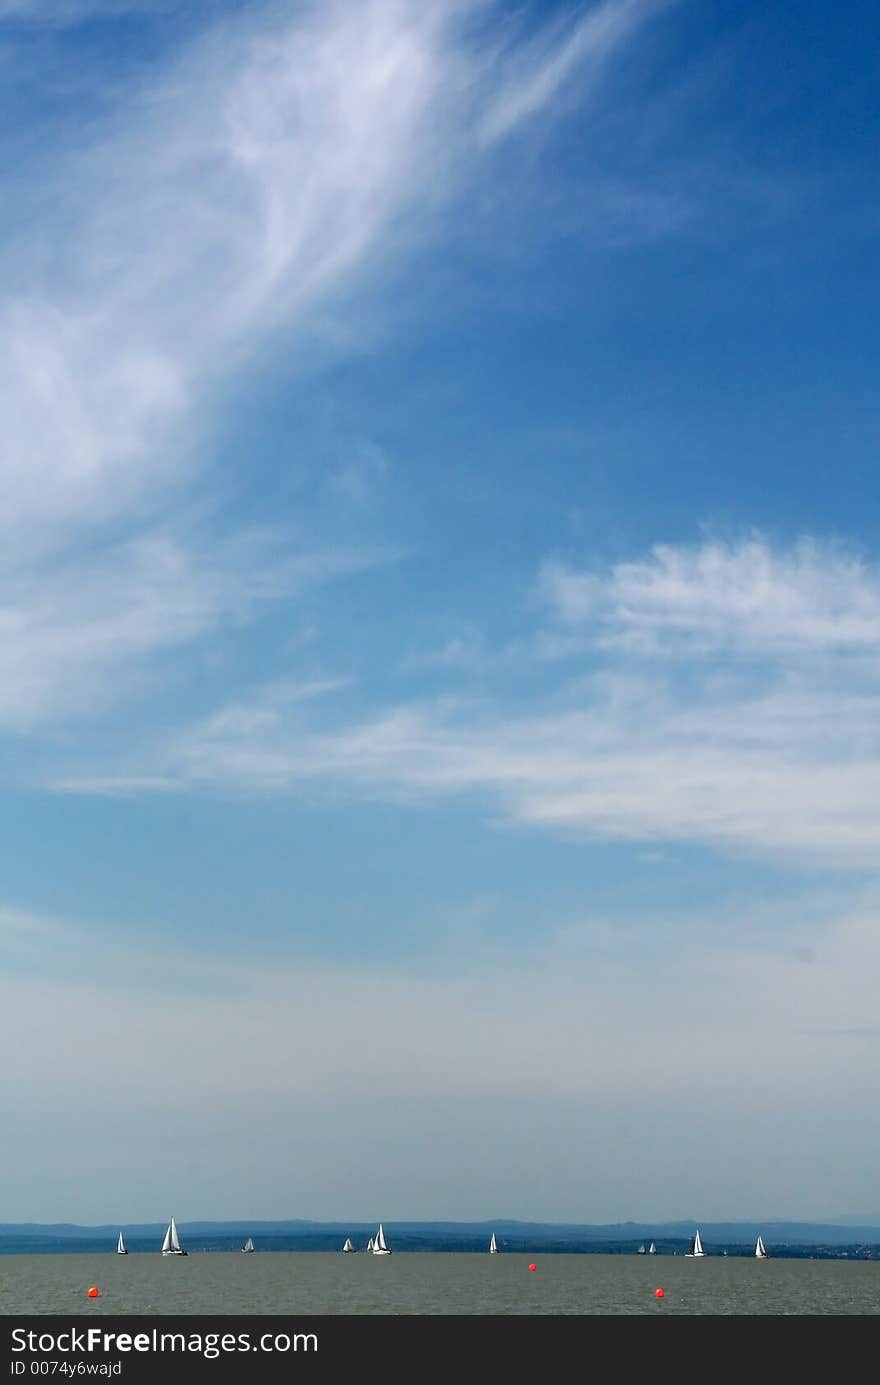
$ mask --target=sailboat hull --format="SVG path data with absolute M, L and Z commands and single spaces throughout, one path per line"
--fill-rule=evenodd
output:
M 170 1249 L 168 1250 L 164 1250 L 160 1253 L 164 1256 L 186 1256 L 188 1252 L 182 1249 Z

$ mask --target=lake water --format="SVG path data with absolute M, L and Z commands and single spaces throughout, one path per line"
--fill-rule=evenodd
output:
M 17 1254 L 0 1256 L 0 1314 L 7 1315 L 250 1315 L 683 1315 L 758 1315 L 877 1314 L 880 1310 L 880 1262 L 712 1257 L 547 1254 L 395 1253 L 388 1257 L 318 1252 L 243 1254 L 195 1251 L 182 1258 L 165 1258 L 154 1252 L 117 1257 L 114 1253 Z M 87 1289 L 98 1285 L 101 1297 L 89 1301 Z M 660 1285 L 666 1293 L 660 1301 L 653 1292 Z

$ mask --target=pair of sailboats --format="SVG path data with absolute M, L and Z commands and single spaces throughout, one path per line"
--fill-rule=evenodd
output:
M 652 1240 L 647 1250 L 642 1242 L 638 1248 L 637 1254 L 656 1254 L 656 1249 L 655 1244 Z
M 389 1255 L 392 1253 L 386 1242 L 382 1225 L 380 1222 L 376 1235 L 370 1238 L 365 1249 L 369 1253 L 380 1255 Z
M 162 1246 L 162 1255 L 178 1255 L 185 1256 L 189 1253 L 181 1247 L 175 1221 L 173 1216 L 166 1231 Z M 120 1229 L 116 1251 L 116 1255 L 125 1255 L 129 1253 L 125 1245 L 123 1233 Z
M 691 1250 L 686 1253 L 686 1258 L 705 1257 L 705 1252 L 703 1248 L 699 1231 L 698 1229 L 693 1240 Z M 768 1258 L 767 1252 L 762 1237 L 758 1234 L 754 1254 L 756 1258 Z M 726 1249 L 723 1253 L 726 1255 Z

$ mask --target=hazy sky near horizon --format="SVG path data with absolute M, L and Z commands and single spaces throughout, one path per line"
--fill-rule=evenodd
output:
M 877 1213 L 880 785 L 880 496 L 877 485 L 878 9 L 865 4 L 681 0 L 331 0 L 327 3 L 142 0 L 0 0 L 0 320 L 5 351 L 0 381 L 0 958 L 0 1097 L 7 1127 L 0 1221 L 112 1222 L 242 1218 L 472 1219 L 815 1218 Z

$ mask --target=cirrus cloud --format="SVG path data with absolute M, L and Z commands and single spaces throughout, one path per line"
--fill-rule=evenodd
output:
M 578 644 L 567 648 L 568 661 L 545 660 L 546 679 L 527 710 L 513 716 L 487 695 L 477 704 L 464 698 L 400 703 L 361 721 L 319 730 L 271 699 L 256 698 L 257 718 L 216 714 L 150 751 L 150 763 L 176 784 L 276 793 L 295 792 L 307 781 L 331 780 L 355 792 L 418 799 L 465 792 L 502 811 L 507 820 L 579 836 L 646 842 L 698 842 L 737 853 L 774 854 L 840 866 L 872 865 L 880 822 L 880 701 L 874 612 L 880 610 L 880 576 L 864 563 L 810 540 L 786 552 L 754 537 L 741 545 L 658 549 L 645 560 L 585 575 L 545 567 L 538 589 L 567 628 L 578 626 Z M 731 669 L 721 656 L 732 650 L 748 656 Z M 548 632 L 538 631 L 534 641 L 542 649 Z M 512 677 L 509 657 L 504 662 L 504 683 Z

